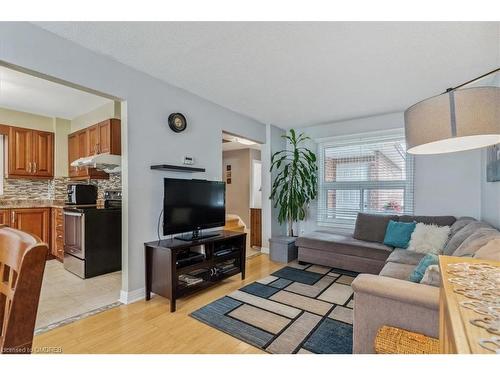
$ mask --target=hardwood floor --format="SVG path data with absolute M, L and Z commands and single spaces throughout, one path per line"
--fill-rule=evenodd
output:
M 62 327 L 53 330 L 35 337 L 33 348 L 53 347 L 61 348 L 63 353 L 170 353 L 174 354 L 187 353 L 212 353 L 225 354 L 264 353 L 258 349 L 189 317 L 189 313 L 245 285 L 268 275 L 284 265 L 272 262 L 265 254 L 247 260 L 246 280 L 242 281 L 239 274 L 212 288 L 185 299 L 178 299 L 176 313 L 169 313 L 168 300 L 155 295 L 150 302 L 141 301 L 128 305 L 124 305 Z

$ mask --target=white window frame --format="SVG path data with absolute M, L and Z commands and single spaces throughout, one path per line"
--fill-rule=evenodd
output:
M 412 215 L 414 210 L 414 159 L 410 154 L 406 154 L 406 180 L 361 181 L 349 182 L 351 181 L 325 182 L 324 177 L 325 149 L 333 147 L 383 142 L 386 141 L 404 139 L 404 129 L 398 129 L 394 130 L 371 132 L 345 136 L 317 139 L 318 145 L 318 160 L 319 164 L 318 183 L 318 191 L 317 224 L 321 226 L 334 227 L 341 230 L 350 231 L 354 228 L 355 220 L 347 219 L 327 219 L 327 198 L 328 190 L 360 190 L 360 212 L 370 213 L 370 211 L 364 211 L 363 208 L 364 191 L 371 189 L 400 189 L 404 190 L 404 200 L 405 204 L 403 214 Z

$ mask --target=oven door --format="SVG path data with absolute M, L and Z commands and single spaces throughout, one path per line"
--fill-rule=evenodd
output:
M 82 278 L 85 278 L 85 214 L 81 212 L 69 211 L 64 211 L 64 268 L 69 271 Z

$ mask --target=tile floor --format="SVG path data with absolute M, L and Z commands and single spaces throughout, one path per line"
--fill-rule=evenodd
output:
M 116 302 L 119 298 L 121 286 L 121 272 L 116 272 L 84 280 L 69 272 L 64 269 L 63 264 L 56 260 L 51 260 L 46 263 L 35 329 L 38 329 L 60 321 Z

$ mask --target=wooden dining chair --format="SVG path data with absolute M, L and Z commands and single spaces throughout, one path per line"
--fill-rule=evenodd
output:
M 21 231 L 0 225 L 0 353 L 6 353 L 29 354 L 31 351 L 36 318 L 46 258 L 48 251 L 48 246 L 37 237 Z

